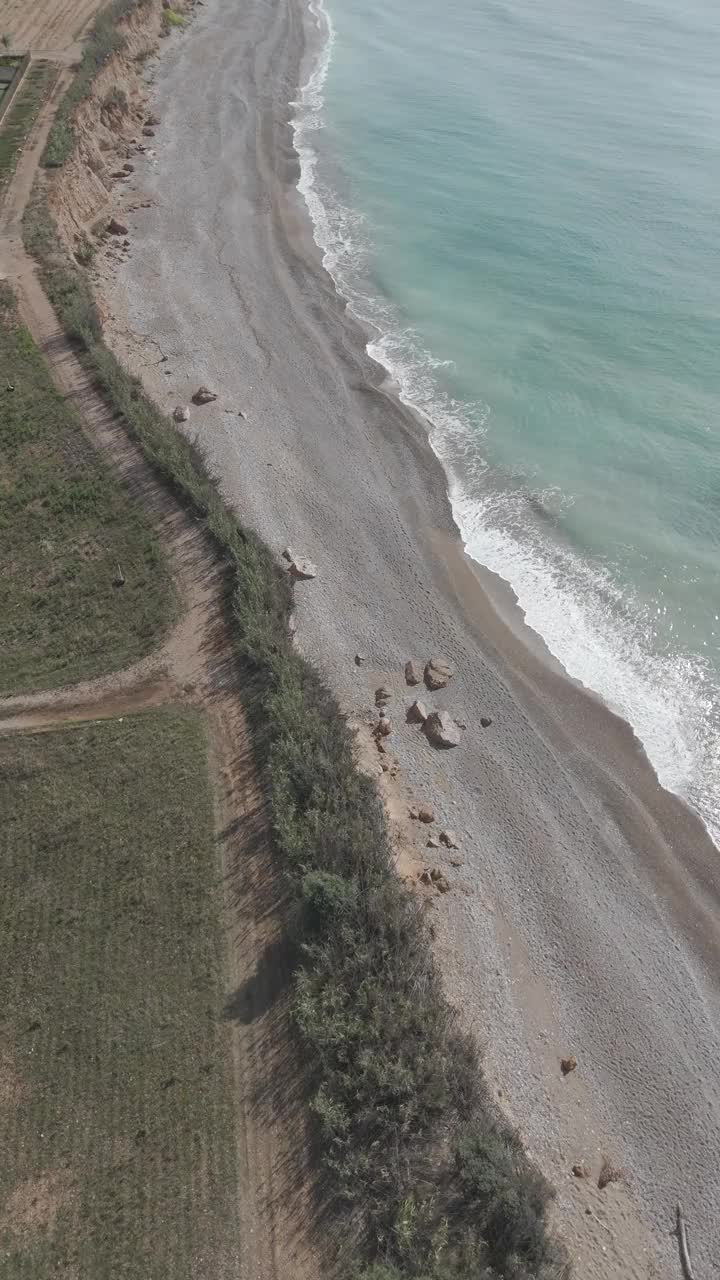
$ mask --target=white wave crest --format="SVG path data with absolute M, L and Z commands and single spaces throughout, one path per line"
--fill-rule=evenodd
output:
M 435 359 L 412 330 L 403 325 L 391 302 L 368 285 L 369 235 L 362 216 L 344 204 L 319 173 L 316 140 L 323 127 L 324 90 L 335 42 L 335 30 L 321 0 L 311 0 L 309 10 L 317 25 L 321 45 L 313 71 L 292 106 L 294 143 L 300 162 L 298 189 L 306 201 L 323 264 L 354 315 L 376 332 L 366 350 L 392 376 L 403 402 L 428 418 L 430 443 L 446 470 L 453 513 L 469 554 L 511 584 L 527 621 L 569 673 L 594 692 L 633 726 L 664 786 L 689 801 L 702 816 L 714 840 L 720 844 L 720 693 L 708 663 L 690 653 L 659 654 L 653 647 L 651 622 L 629 592 L 621 590 L 601 567 L 587 562 L 547 533 L 534 517 L 539 506 L 551 519 L 568 500 L 558 493 L 487 492 L 491 475 L 480 446 L 488 411 L 485 405 L 457 401 L 438 383 L 438 371 L 448 364 Z

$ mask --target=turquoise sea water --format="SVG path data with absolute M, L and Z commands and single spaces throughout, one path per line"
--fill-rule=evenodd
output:
M 398 379 L 404 396 L 432 418 L 432 442 L 448 471 L 455 514 L 470 553 L 511 582 L 529 621 L 567 668 L 631 721 L 664 782 L 698 807 L 716 836 L 720 830 L 720 122 L 720 9 L 706 0 L 451 0 L 443 6 L 421 0 L 326 0 L 328 9 L 314 9 L 323 39 L 320 60 L 294 109 L 302 182 L 328 268 L 357 314 L 377 327 L 370 349 Z

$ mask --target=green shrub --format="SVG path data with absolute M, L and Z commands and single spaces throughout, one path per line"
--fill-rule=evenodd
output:
M 187 23 L 187 18 L 170 8 L 162 10 L 162 21 L 165 27 L 172 28 L 184 27 Z
M 508 1256 L 517 1257 L 532 1275 L 554 1258 L 548 1244 L 545 1220 L 550 1194 L 549 1188 L 536 1169 L 529 1165 L 520 1140 L 500 1117 L 484 1131 L 477 1129 L 461 1138 L 456 1150 L 456 1175 L 463 1199 L 489 1249 L 490 1258 L 495 1266 L 501 1267 Z
M 96 247 L 87 235 L 83 235 L 78 242 L 75 249 L 74 256 L 79 264 L 86 267 L 90 265 L 95 257 Z

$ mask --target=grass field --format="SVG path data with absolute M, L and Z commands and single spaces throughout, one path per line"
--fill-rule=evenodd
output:
M 0 201 L 15 170 L 19 152 L 30 132 L 41 107 L 58 75 L 58 66 L 42 59 L 30 64 L 23 81 L 0 124 Z
M 19 325 L 9 291 L 0 284 L 0 560 L 4 568 L 0 582 L 0 692 L 5 693 L 52 687 L 117 669 L 150 651 L 176 612 L 175 594 L 157 543 L 145 519 L 85 440 L 76 415 L 53 386 L 45 363 L 26 330 Z M 118 562 L 126 579 L 123 587 L 114 586 Z
M 237 1275 L 234 1137 L 229 1056 L 221 1010 L 224 951 L 220 937 L 220 888 L 202 723 L 192 712 L 166 711 L 43 734 L 0 738 L 0 929 L 3 942 L 0 988 L 0 1269 L 3 1280 L 44 1280 L 51 1275 L 82 1280 L 224 1280 Z

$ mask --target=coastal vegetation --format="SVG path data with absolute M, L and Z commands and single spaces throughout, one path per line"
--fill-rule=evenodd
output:
M 51 688 L 120 668 L 145 655 L 156 643 L 176 612 L 175 593 L 157 541 L 140 507 L 130 497 L 84 436 L 78 414 L 53 385 L 45 360 L 20 321 L 10 287 L 0 284 L 0 554 L 4 568 L 0 592 L 1 693 Z
M 43 285 L 94 380 L 158 474 L 204 526 L 228 572 L 237 661 L 241 663 L 258 762 L 270 789 L 276 851 L 295 894 L 295 1015 L 308 1067 L 308 1089 L 316 1122 L 318 1154 L 338 1211 L 352 1228 L 357 1274 L 365 1280 L 442 1280 L 502 1276 L 510 1280 L 562 1274 L 566 1263 L 546 1223 L 551 1192 L 489 1094 L 474 1044 L 462 1031 L 444 996 L 419 905 L 395 877 L 383 809 L 373 783 L 356 769 L 352 736 L 336 702 L 317 673 L 293 648 L 288 625 L 292 597 L 288 581 L 269 550 L 226 507 L 197 450 L 173 427 L 106 347 L 87 277 L 63 252 L 43 197 L 37 192 L 24 221 L 27 248 L 39 259 Z
M 195 711 L 165 710 L 54 731 L 0 736 L 0 805 L 3 815 L 0 902 L 2 937 L 0 1072 L 3 1148 L 0 1176 L 0 1255 L 6 1280 L 41 1280 L 50 1275 L 190 1280 L 236 1274 L 236 1182 L 231 1073 L 222 1009 L 224 950 L 220 933 L 220 881 L 202 721 Z

